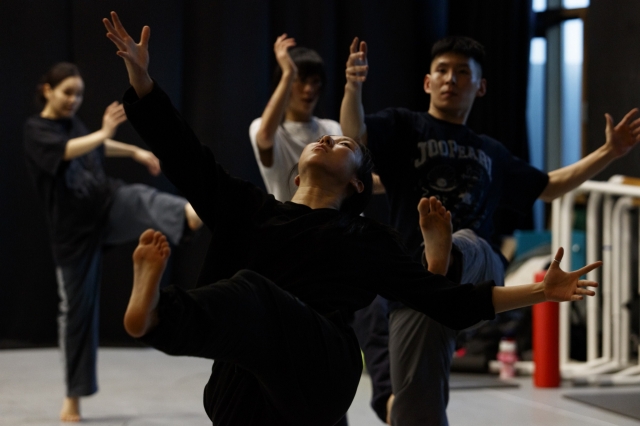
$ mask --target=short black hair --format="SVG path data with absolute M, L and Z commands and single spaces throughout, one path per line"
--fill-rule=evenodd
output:
M 319 76 L 321 80 L 321 87 L 324 87 L 326 83 L 326 75 L 323 58 L 314 50 L 304 47 L 295 47 L 289 50 L 289 53 L 298 70 L 297 76 L 300 81 L 304 81 L 307 77 L 314 76 Z M 274 88 L 277 86 L 282 76 L 282 71 L 278 64 L 275 67 L 273 80 Z
M 372 175 L 374 168 L 373 158 L 370 150 L 364 144 L 357 140 L 356 141 L 362 154 L 360 164 L 356 170 L 356 176 L 363 184 L 363 191 L 359 193 L 356 191 L 342 202 L 340 210 L 352 216 L 357 216 L 361 214 L 370 202 L 373 190 L 373 179 Z
M 447 53 L 455 53 L 475 60 L 480 66 L 481 74 L 483 70 L 485 61 L 485 50 L 483 45 L 477 41 L 471 38 L 462 36 L 451 36 L 438 40 L 433 46 L 431 52 L 431 64 L 438 57 Z

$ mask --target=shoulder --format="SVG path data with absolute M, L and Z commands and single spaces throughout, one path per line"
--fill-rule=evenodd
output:
M 249 133 L 252 138 L 256 135 L 260 127 L 262 120 L 261 116 L 252 121 L 249 127 Z
M 503 155 L 511 156 L 510 153 L 503 143 L 489 136 L 484 134 L 480 135 L 475 134 L 473 131 L 469 129 L 470 133 L 482 141 L 483 145 L 486 149 L 490 149 L 494 151 Z

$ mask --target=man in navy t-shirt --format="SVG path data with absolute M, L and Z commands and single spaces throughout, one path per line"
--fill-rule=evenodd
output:
M 346 68 L 347 81 L 341 109 L 340 123 L 345 135 L 363 140 L 371 149 L 376 167 L 389 197 L 392 224 L 398 229 L 405 243 L 418 259 L 422 259 L 424 241 L 419 227 L 417 206 L 422 197 L 436 196 L 452 214 L 453 245 L 448 276 L 459 282 L 495 281 L 497 285 L 503 285 L 506 260 L 490 242 L 493 231 L 493 216 L 498 205 L 526 214 L 538 198 L 548 202 L 575 188 L 602 170 L 613 160 L 625 154 L 638 142 L 639 120 L 634 121 L 637 109 L 630 111 L 618 125 L 606 114 L 606 144 L 574 164 L 545 174 L 514 156 L 499 142 L 485 135 L 477 135 L 465 125 L 475 99 L 486 94 L 486 82 L 482 75 L 485 48 L 476 41 L 465 37 L 450 37 L 438 41 L 432 48 L 430 72 L 424 78 L 424 91 L 430 95 L 429 112 L 415 112 L 401 108 L 391 108 L 365 116 L 361 101 L 362 85 L 367 76 L 366 44 L 354 39 Z M 418 425 L 447 425 L 448 379 L 451 360 L 455 346 L 456 333 L 425 316 L 391 301 L 389 320 L 389 357 L 394 398 L 390 416 L 391 424 L 403 426 Z

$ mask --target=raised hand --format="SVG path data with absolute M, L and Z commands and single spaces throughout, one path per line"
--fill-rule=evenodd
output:
M 158 176 L 161 171 L 160 162 L 158 158 L 151 152 L 143 149 L 137 149 L 132 158 L 139 163 L 147 167 L 150 174 L 154 176 Z
M 115 134 L 118 126 L 127 120 L 122 104 L 116 101 L 115 101 L 107 107 L 104 113 L 102 123 L 102 129 L 105 133 L 107 139 L 112 138 Z
M 566 301 L 573 301 L 582 300 L 584 295 L 591 296 L 595 295 L 594 291 L 586 289 L 586 287 L 598 287 L 598 283 L 593 281 L 585 280 L 580 280 L 579 277 L 601 266 L 602 262 L 598 261 L 572 272 L 564 272 L 559 266 L 564 254 L 563 247 L 558 249 L 555 257 L 550 266 L 544 279 L 544 295 L 546 300 L 559 302 Z
M 606 125 L 605 133 L 606 137 L 606 143 L 612 151 L 616 158 L 624 155 L 640 141 L 640 118 L 633 119 L 637 116 L 639 110 L 635 108 L 626 114 L 624 118 L 615 126 L 611 115 L 605 113 Z
M 150 36 L 150 29 L 147 25 L 143 27 L 139 43 L 135 43 L 122 24 L 116 12 L 111 12 L 111 16 L 112 22 L 105 18 L 103 22 L 107 30 L 107 36 L 118 48 L 117 55 L 123 58 L 125 62 L 129 76 L 129 80 L 134 89 L 139 97 L 142 97 L 150 92 L 153 87 L 153 82 L 148 73 L 149 58 L 148 47 L 148 43 Z
M 367 46 L 365 41 L 359 41 L 358 37 L 355 37 L 350 46 L 350 53 L 346 65 L 346 77 L 348 84 L 361 85 L 366 79 L 368 71 L 367 52 Z
M 297 68 L 291 57 L 288 50 L 296 45 L 295 39 L 287 37 L 286 33 L 278 37 L 274 45 L 274 51 L 277 61 L 279 65 L 282 70 L 283 75 L 288 74 L 292 75 L 294 78 L 297 74 Z

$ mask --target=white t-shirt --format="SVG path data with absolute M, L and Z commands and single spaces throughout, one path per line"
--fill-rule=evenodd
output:
M 270 167 L 266 167 L 261 163 L 256 138 L 261 122 L 261 118 L 256 119 L 250 124 L 249 133 L 255 156 L 268 193 L 273 194 L 276 199 L 283 202 L 290 201 L 297 188 L 293 182 L 294 175 L 289 179 L 290 172 L 297 163 L 305 146 L 325 135 L 342 135 L 341 127 L 338 122 L 328 119 L 320 119 L 313 116 L 311 122 L 304 122 L 284 121 L 278 128 L 274 136 L 273 155 L 273 163 Z

